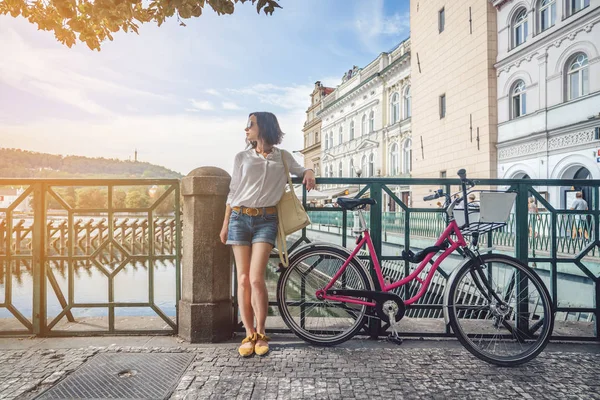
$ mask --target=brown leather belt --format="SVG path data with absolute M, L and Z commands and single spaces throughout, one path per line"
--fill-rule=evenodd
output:
M 237 213 L 241 213 L 246 214 L 246 215 L 255 217 L 261 215 L 263 215 L 263 210 L 265 215 L 266 214 L 276 214 L 278 209 L 274 206 L 270 207 L 255 208 L 247 207 L 239 207 L 236 206 L 231 209 Z

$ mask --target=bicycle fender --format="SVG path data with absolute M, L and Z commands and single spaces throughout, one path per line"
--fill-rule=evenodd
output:
M 454 269 L 448 279 L 444 290 L 443 303 L 443 309 L 445 325 L 448 326 L 449 322 L 448 309 L 449 294 L 449 289 L 456 278 L 459 272 L 462 268 L 462 267 L 472 260 L 470 258 L 466 258 Z

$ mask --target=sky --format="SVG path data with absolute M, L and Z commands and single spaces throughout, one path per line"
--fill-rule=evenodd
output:
M 219 16 L 207 9 L 201 17 L 186 20 L 187 27 L 180 27 L 174 18 L 160 26 L 144 24 L 138 34 L 119 32 L 112 41 L 104 42 L 99 53 L 80 43 L 70 49 L 55 41 L 52 33 L 41 31 L 24 19 L 0 15 L 0 146 L 55 154 L 130 159 L 137 148 L 139 160 L 161 165 L 184 174 L 200 166 L 215 166 L 231 172 L 235 154 L 245 148 L 244 126 L 251 111 L 270 111 L 276 114 L 285 135 L 281 147 L 293 152 L 303 147 L 302 129 L 314 84 L 318 80 L 331 87 L 339 86 L 343 74 L 354 65 L 364 67 L 382 52 L 390 50 L 409 36 L 409 0 L 280 0 L 280 8 L 272 16 L 258 15 L 250 3 L 238 5 L 232 16 Z

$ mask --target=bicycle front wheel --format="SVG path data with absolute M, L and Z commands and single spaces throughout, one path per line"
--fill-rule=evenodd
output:
M 449 319 L 454 333 L 467 350 L 484 361 L 501 366 L 512 366 L 522 364 L 536 357 L 546 346 L 553 328 L 554 318 L 550 296 L 544 284 L 535 272 L 515 258 L 502 255 L 488 254 L 481 256 L 483 264 L 480 268 L 475 261 L 471 261 L 462 267 L 449 288 L 448 309 Z
M 344 302 L 317 299 L 316 292 L 324 288 L 341 268 L 349 255 L 338 249 L 325 246 L 312 246 L 290 258 L 290 265 L 281 275 L 278 282 L 277 295 L 278 307 L 282 318 L 288 327 L 300 338 L 315 345 L 333 345 L 341 343 L 353 337 L 363 326 L 368 306 Z M 372 290 L 372 284 L 365 270 L 358 261 L 352 260 L 334 284 L 331 289 Z

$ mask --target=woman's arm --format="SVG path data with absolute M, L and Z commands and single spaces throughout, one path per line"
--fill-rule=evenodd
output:
M 315 177 L 313 169 L 307 169 L 300 165 L 292 155 L 286 151 L 281 150 L 284 157 L 289 168 L 290 173 L 294 175 L 299 177 L 303 177 L 303 183 L 309 191 L 315 188 Z

